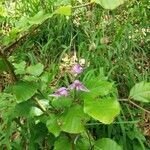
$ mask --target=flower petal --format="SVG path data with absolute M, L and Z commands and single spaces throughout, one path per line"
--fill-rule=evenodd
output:
M 83 67 L 79 64 L 75 64 L 72 69 L 72 72 L 76 74 L 79 74 L 83 72 Z

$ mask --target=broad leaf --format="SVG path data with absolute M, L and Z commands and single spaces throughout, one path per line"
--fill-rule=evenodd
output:
M 29 101 L 25 101 L 20 103 L 15 106 L 14 113 L 14 117 L 28 117 L 29 118 L 30 117 L 39 116 L 44 113 L 40 110 L 40 109 L 35 106 L 35 103 L 32 102 L 32 100 L 27 100 Z
M 27 69 L 27 73 L 32 74 L 30 75 L 38 76 L 43 72 L 44 66 L 40 63 L 37 64 L 32 66 L 29 66 Z
M 81 95 L 84 95 L 84 98 L 93 98 L 93 99 L 99 96 L 105 96 L 109 94 L 113 91 L 113 83 L 112 83 L 105 81 L 98 81 L 100 80 L 96 78 L 96 79 L 91 80 L 87 82 L 86 87 L 91 91 L 89 92 Z
M 58 119 L 58 117 L 52 114 L 51 114 L 48 120 L 47 121 L 46 125 L 49 131 L 50 132 L 54 134 L 56 138 L 58 135 L 59 137 L 60 131 L 61 133 L 60 125 Z
M 12 92 L 16 97 L 17 101 L 20 102 L 25 101 L 29 99 L 35 94 L 37 90 L 37 86 L 36 83 L 32 82 L 29 82 L 25 81 L 27 82 L 21 81 L 18 82 L 14 85 L 12 87 Z
M 109 124 L 113 122 L 114 118 L 120 113 L 120 107 L 119 103 L 115 98 L 109 97 L 110 98 L 96 99 L 85 99 L 84 102 L 84 112 L 88 114 L 90 116 L 97 120 L 98 120 L 103 123 L 105 124 Z
M 54 13 L 57 14 L 69 16 L 71 15 L 71 5 L 66 5 L 68 6 L 62 6 L 55 11 Z
M 107 9 L 111 9 L 111 10 L 116 8 L 120 5 L 124 3 L 125 0 L 91 0 L 91 2 L 94 2 L 101 5 L 103 8 Z
M 53 99 L 52 101 L 52 105 L 56 108 L 61 108 L 70 107 L 72 103 L 72 99 L 71 99 L 67 97 L 61 97 L 57 99 Z
M 150 102 L 150 82 L 146 82 L 142 81 L 143 82 L 138 83 L 132 88 L 130 92 L 130 96 L 129 97 L 137 101 L 143 102 L 147 102 L 146 103 Z
M 31 101 L 24 101 L 26 102 L 22 102 L 18 104 L 16 104 L 14 111 L 14 116 L 17 117 L 15 116 L 20 117 L 18 116 L 23 117 L 30 117 L 30 113 L 31 109 L 34 105 Z
M 25 74 L 25 71 L 26 63 L 27 62 L 23 61 L 18 64 L 15 63 L 13 64 L 15 68 L 15 74 Z
M 89 135 L 91 134 L 89 133 L 85 131 L 86 132 L 84 132 L 79 135 L 81 136 L 77 138 L 75 145 L 75 149 L 78 150 L 90 150 L 93 144 L 94 144 L 94 140 L 92 136 L 93 135 Z M 90 138 L 90 142 L 89 140 Z
M 104 138 L 100 139 L 96 141 L 94 146 L 94 150 L 123 150 L 121 146 L 119 145 L 114 141 L 108 138 Z
M 84 114 L 83 109 L 80 105 L 76 105 L 71 107 L 66 111 L 65 110 L 64 114 L 60 117 L 59 122 L 61 122 L 61 126 L 60 126 L 63 131 L 70 133 L 80 133 L 84 131 L 84 120 L 85 122 L 87 118 L 88 117 Z

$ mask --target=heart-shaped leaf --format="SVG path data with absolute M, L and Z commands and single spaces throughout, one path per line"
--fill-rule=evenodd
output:
M 60 126 L 63 131 L 70 133 L 80 133 L 84 131 L 84 123 L 87 119 L 87 115 L 85 113 L 84 115 L 83 109 L 80 105 L 76 105 L 69 108 L 69 109 L 65 111 L 63 115 L 60 117 L 59 121 L 60 121 L 62 125 Z
M 118 115 L 120 111 L 120 107 L 119 103 L 115 98 L 111 97 L 107 98 L 99 99 L 85 99 L 84 102 L 84 112 L 86 113 L 93 118 L 100 121 L 101 122 L 105 124 L 109 124 L 113 122 L 114 118 Z
M 38 63 L 38 64 L 31 66 L 28 67 L 26 72 L 30 74 L 35 76 L 39 76 L 43 71 L 44 67 L 41 63 Z
M 125 0 L 91 0 L 91 2 L 94 2 L 101 5 L 103 8 L 107 9 L 111 9 L 111 10 L 116 8 L 120 5 L 124 3 Z
M 143 82 L 138 83 L 131 89 L 129 98 L 131 98 L 137 101 L 149 103 L 147 102 L 150 102 L 150 82 L 146 82 L 142 81 Z
M 20 102 L 25 101 L 29 99 L 36 93 L 37 89 L 37 84 L 33 82 L 21 81 L 17 82 L 16 84 L 12 86 L 12 92 L 16 97 L 17 101 Z

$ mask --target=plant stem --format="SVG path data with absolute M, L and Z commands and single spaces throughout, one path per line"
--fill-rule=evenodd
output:
M 39 102 L 37 98 L 34 98 L 34 99 L 36 103 L 42 111 L 48 115 L 49 115 L 49 114 L 44 106 Z
M 150 114 L 150 111 L 140 106 L 132 101 L 128 99 L 119 99 L 119 101 L 124 102 L 128 102 L 135 106 L 136 107 L 140 109 L 149 114 Z
M 14 72 L 14 70 L 12 64 L 10 63 L 6 57 L 2 52 L 2 50 L 0 50 L 0 57 L 1 57 L 8 68 L 8 70 L 11 76 L 13 82 L 16 82 L 17 80 L 17 78 Z

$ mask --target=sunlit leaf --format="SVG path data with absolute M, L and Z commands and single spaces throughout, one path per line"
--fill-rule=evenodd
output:
M 87 81 L 86 87 L 91 91 L 89 93 L 85 93 L 84 96 L 84 97 L 89 98 L 95 98 L 99 96 L 105 96 L 109 94 L 113 91 L 113 83 L 108 82 L 106 81 L 102 81 L 96 78 L 96 79 L 91 80 Z
M 41 63 L 38 63 L 38 64 L 31 66 L 28 67 L 26 72 L 30 74 L 35 76 L 39 76 L 43 71 L 44 67 Z
M 108 138 L 104 138 L 100 139 L 96 141 L 94 146 L 94 150 L 123 150 L 121 146 L 119 145 L 114 141 Z
M 24 74 L 25 72 L 26 63 L 27 62 L 23 61 L 17 64 L 15 63 L 13 64 L 15 68 L 15 74 Z
M 101 99 L 103 98 L 95 99 L 85 99 L 84 102 L 84 112 L 86 113 L 93 118 L 100 121 L 101 122 L 105 124 L 109 124 L 113 122 L 114 118 L 120 113 L 120 107 L 119 103 L 115 98 L 109 97 L 110 98 L 105 98 Z
M 57 9 L 54 13 L 57 14 L 69 16 L 71 15 L 71 5 L 66 5 L 68 6 L 62 6 Z
M 94 2 L 101 5 L 103 8 L 108 9 L 114 9 L 118 7 L 119 5 L 123 4 L 125 0 L 91 0 L 91 2 Z
M 76 105 L 71 107 L 66 111 L 65 111 L 63 115 L 61 116 L 59 120 L 61 123 L 61 124 L 60 128 L 64 131 L 70 133 L 80 133 L 84 131 L 84 122 L 87 118 L 88 117 L 84 114 L 83 109 L 80 105 Z
M 143 102 L 147 102 L 146 103 L 150 102 L 150 82 L 146 82 L 142 81 L 143 82 L 138 83 L 132 88 L 130 92 L 130 96 L 129 97 L 137 101 Z

